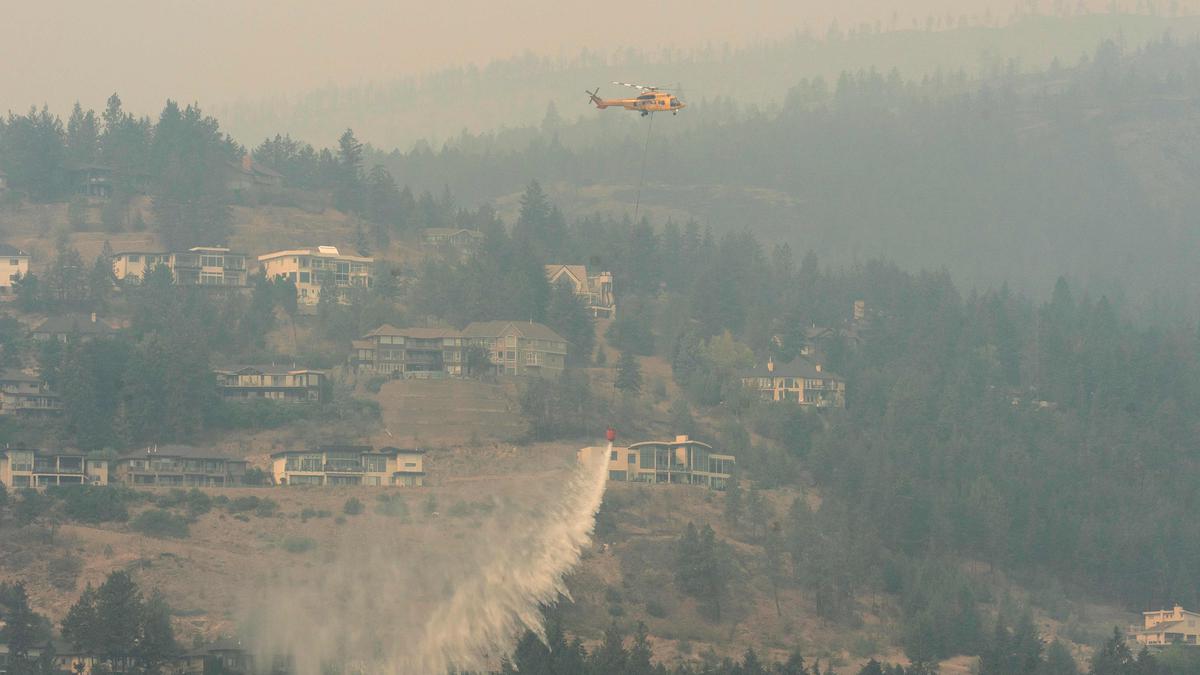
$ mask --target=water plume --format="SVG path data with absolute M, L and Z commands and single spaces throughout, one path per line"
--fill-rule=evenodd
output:
M 346 673 L 436 674 L 456 670 L 485 671 L 512 647 L 515 637 L 526 628 L 543 635 L 540 607 L 568 593 L 562 577 L 575 565 L 589 540 L 605 488 L 608 453 L 599 447 L 582 455 L 565 480 L 532 506 L 504 502 L 462 551 L 435 560 L 419 544 L 393 536 L 348 538 L 329 561 L 305 568 L 281 571 L 248 619 L 248 630 L 260 662 L 283 658 L 291 662 L 295 675 L 321 675 L 327 668 Z

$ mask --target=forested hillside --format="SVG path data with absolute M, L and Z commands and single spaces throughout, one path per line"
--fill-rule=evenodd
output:
M 582 89 L 599 86 L 613 94 L 612 79 L 683 88 L 683 97 L 694 104 L 688 114 L 717 121 L 710 106 L 717 99 L 735 100 L 744 108 L 778 109 L 785 89 L 801 79 L 821 77 L 834 81 L 841 72 L 893 66 L 906 78 L 919 79 L 940 72 L 963 72 L 972 79 L 1009 70 L 1037 71 L 1056 61 L 1072 64 L 1106 38 L 1134 48 L 1169 30 L 1183 40 L 1195 35 L 1200 25 L 1195 17 L 1173 16 L 1171 8 L 1124 0 L 1105 3 L 1105 13 L 1086 13 L 1084 6 L 1015 3 L 984 15 L 965 12 L 932 15 L 916 20 L 883 13 L 873 22 L 791 27 L 796 33 L 787 39 L 738 47 L 716 44 L 681 49 L 669 25 L 662 28 L 663 43 L 623 47 L 593 46 L 575 55 L 554 58 L 530 54 L 477 66 L 464 66 L 413 77 L 379 81 L 363 85 L 337 83 L 293 97 L 243 101 L 215 108 L 233 133 L 245 141 L 282 131 L 316 144 L 350 126 L 378 147 L 406 149 L 420 140 L 439 145 L 465 132 L 478 133 L 505 127 L 520 128 L 539 123 L 550 104 L 566 120 L 592 116 Z M 617 33 L 605 45 L 628 45 L 630 36 Z M 1127 13 L 1106 13 L 1116 7 Z
M 1200 121 L 1195 102 L 1200 46 L 1166 38 L 1132 53 L 1109 42 L 1080 63 L 1030 75 L 1001 76 L 978 82 L 953 73 L 914 81 L 883 72 L 848 73 L 835 80 L 809 80 L 792 87 L 782 109 L 774 113 L 726 114 L 711 122 L 692 118 L 693 110 L 652 122 L 629 116 L 539 132 L 463 138 L 434 153 L 428 149 L 373 155 L 402 183 L 435 191 L 446 185 L 464 201 L 490 200 L 516 192 L 530 176 L 542 178 L 568 214 L 599 212 L 632 213 L 648 126 L 652 123 L 641 211 L 699 220 L 721 232 L 749 227 L 764 237 L 841 262 L 885 254 L 907 267 L 944 266 L 969 286 L 1007 283 L 1024 291 L 1044 293 L 1060 274 L 1091 288 L 1125 292 L 1163 307 L 1195 309 L 1196 246 L 1190 215 L 1195 212 L 1195 147 Z

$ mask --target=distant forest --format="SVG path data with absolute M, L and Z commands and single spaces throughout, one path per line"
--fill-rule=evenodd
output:
M 1196 228 L 1190 226 L 1198 206 L 1194 184 L 1200 168 L 1192 158 L 1200 152 L 1200 118 L 1193 112 L 1200 87 L 1200 46 L 1165 38 L 1128 54 L 1109 41 L 1080 63 L 1030 75 L 1006 74 L 980 82 L 953 73 L 910 82 L 895 72 L 847 72 L 835 81 L 811 80 L 794 85 L 778 113 L 739 112 L 734 100 L 709 101 L 708 121 L 691 118 L 692 110 L 656 121 L 650 140 L 641 210 L 691 215 L 720 232 L 748 228 L 763 236 L 841 263 L 885 254 L 908 267 L 945 267 L 966 283 L 985 286 L 1006 283 L 1027 292 L 1044 292 L 1059 275 L 1112 296 L 1120 292 L 1163 309 L 1196 311 L 1200 294 Z M 437 151 L 422 146 L 407 152 L 368 152 L 368 163 L 381 163 L 401 184 L 438 191 L 445 185 L 466 204 L 517 193 L 530 176 L 543 179 L 568 213 L 632 211 L 649 120 L 610 117 L 567 125 L 554 112 L 540 128 L 461 137 Z

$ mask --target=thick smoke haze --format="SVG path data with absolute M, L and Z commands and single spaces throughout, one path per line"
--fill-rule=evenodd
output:
M 864 0 L 836 3 L 823 0 L 767 0 L 751 3 L 679 0 L 648 3 L 631 0 L 514 0 L 502 3 L 473 0 L 445 3 L 384 0 L 288 0 L 173 2 L 154 0 L 123 0 L 105 3 L 5 3 L 0 34 L 0 109 L 23 110 L 33 102 L 62 110 L 77 100 L 97 109 L 111 92 L 119 91 L 131 111 L 153 115 L 167 97 L 211 105 L 261 97 L 294 94 L 330 84 L 345 85 L 379 81 L 455 65 L 483 63 L 520 54 L 576 54 L 583 49 L 611 51 L 630 46 L 649 52 L 713 43 L 739 46 L 808 29 L 820 35 L 836 19 L 844 28 L 865 22 L 885 28 L 923 25 L 927 16 L 980 18 L 986 15 L 1001 21 L 1013 12 L 1014 3 L 991 0 Z M 1035 0 L 1018 6 L 1049 12 L 1108 8 L 1113 2 L 1056 2 Z M 1192 10 L 1199 0 L 1175 2 L 1176 11 Z M 1132 0 L 1121 0 L 1117 5 L 1133 7 Z

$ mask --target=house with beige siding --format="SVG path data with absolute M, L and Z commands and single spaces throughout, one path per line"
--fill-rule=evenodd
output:
M 327 395 L 327 371 L 292 366 L 260 365 L 232 365 L 214 369 L 217 389 L 225 400 L 243 400 L 264 399 L 300 402 L 321 402 Z
M 232 252 L 229 248 L 215 247 L 193 247 L 185 251 L 167 252 L 127 251 L 115 253 L 112 257 L 113 274 L 118 281 L 139 282 L 151 271 L 158 266 L 164 266 L 171 271 L 175 284 L 183 286 L 200 286 L 208 288 L 226 287 L 239 288 L 248 286 L 247 254 Z
M 29 254 L 17 248 L 7 244 L 0 244 L 0 297 L 13 295 L 15 291 L 15 281 L 28 275 L 31 258 Z
M 1195 646 L 1200 643 L 1200 613 L 1185 610 L 1181 605 L 1175 605 L 1172 609 L 1143 612 L 1143 626 L 1132 631 L 1134 637 L 1139 644 L 1151 646 L 1162 646 L 1176 644 Z
M 488 321 L 471 323 L 461 331 L 469 346 L 477 346 L 488 350 L 493 372 L 503 375 L 534 375 L 556 377 L 564 370 L 568 346 L 567 341 L 550 328 L 540 323 L 516 321 Z
M 601 271 L 595 274 L 589 274 L 588 268 L 583 265 L 554 264 L 544 266 L 548 281 L 553 285 L 562 282 L 569 283 L 575 293 L 586 302 L 594 317 L 615 318 L 616 305 L 613 290 L 613 276 L 611 272 Z
M 367 371 L 399 377 L 422 378 L 464 375 L 465 355 L 465 339 L 462 332 L 451 328 L 425 328 L 419 327 L 399 328 L 385 323 L 352 343 L 351 363 L 356 367 Z
M 756 392 L 761 400 L 794 402 L 799 405 L 823 408 L 834 407 L 841 408 L 845 406 L 846 383 L 840 376 L 824 370 L 821 364 L 800 356 L 787 364 L 778 364 L 769 358 L 765 365 L 740 373 L 739 376 L 744 386 Z
M 363 445 L 327 445 L 305 450 L 289 450 L 271 454 L 271 471 L 276 485 L 299 485 L 322 486 L 339 485 L 372 486 L 397 486 L 418 487 L 424 484 L 423 450 L 389 447 L 375 448 Z
M 309 248 L 282 250 L 258 256 L 259 264 L 268 279 L 287 278 L 296 285 L 298 302 L 302 305 L 316 305 L 319 300 L 322 278 L 328 276 L 337 289 L 369 288 L 372 284 L 374 260 L 370 257 L 343 255 L 336 246 L 318 246 Z
M 68 449 L 52 450 L 25 448 L 4 448 L 0 453 L 0 484 L 10 488 L 33 488 L 66 485 L 107 485 L 109 481 L 109 463 L 107 459 L 91 458 L 81 451 Z
M 73 313 L 50 317 L 34 328 L 31 334 L 33 339 L 41 341 L 54 340 L 64 343 L 69 343 L 97 338 L 111 337 L 117 331 L 106 321 L 98 317 L 96 313 L 86 314 L 79 314 Z

